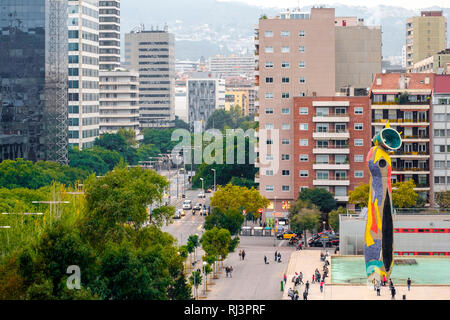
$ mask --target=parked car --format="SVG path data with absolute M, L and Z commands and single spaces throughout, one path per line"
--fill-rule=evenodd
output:
M 339 244 L 339 236 L 334 234 L 326 233 L 325 234 L 319 235 L 313 238 L 309 239 L 308 244 L 312 247 L 323 247 L 323 246 L 327 247 L 338 246 Z
M 201 204 L 199 203 L 197 203 L 193 208 L 194 211 L 198 211 L 201 210 Z
M 293 237 L 297 237 L 297 234 L 289 230 L 287 231 L 281 232 L 277 234 L 277 239 L 291 239 Z
M 199 193 L 198 196 L 198 198 L 205 198 L 206 197 L 204 193 Z
M 174 219 L 181 219 L 181 211 L 183 211 L 179 209 L 175 212 L 174 217 Z
M 207 193 L 212 193 L 212 189 L 210 188 L 209 188 L 204 192 Z

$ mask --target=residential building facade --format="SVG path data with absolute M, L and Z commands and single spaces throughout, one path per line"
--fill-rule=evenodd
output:
M 433 175 L 431 181 L 433 185 L 432 189 L 434 193 L 434 200 L 437 192 L 448 191 L 450 190 L 450 75 L 435 75 L 432 114 L 432 132 L 433 168 Z
M 225 110 L 229 111 L 232 107 L 234 107 L 238 106 L 241 110 L 243 115 L 248 115 L 249 111 L 250 95 L 248 90 L 227 90 L 225 93 Z
M 22 158 L 26 160 L 37 161 L 45 160 L 54 161 L 64 164 L 68 164 L 67 125 L 67 79 L 68 75 L 67 32 L 67 0 L 20 1 L 0 0 L 0 160 Z
M 294 187 L 295 175 L 295 162 L 299 160 L 294 157 L 295 145 L 295 133 L 297 129 L 294 124 L 295 111 L 294 104 L 294 97 L 305 96 L 333 96 L 335 92 L 335 10 L 331 8 L 312 8 L 310 12 L 301 12 L 297 11 L 285 12 L 273 18 L 261 18 L 255 32 L 255 58 L 258 64 L 255 71 L 255 84 L 258 88 L 259 104 L 259 114 L 255 114 L 255 120 L 259 122 L 259 143 L 255 150 L 259 155 L 255 165 L 260 171 L 256 179 L 259 184 L 259 192 L 272 202 L 271 206 L 275 212 L 283 209 L 285 202 L 298 198 L 298 188 Z M 289 190 L 284 187 L 289 185 Z M 289 155 L 288 159 L 283 155 Z M 284 175 L 287 171 L 290 175 Z
M 377 135 L 385 126 L 388 120 L 391 127 L 401 133 L 403 143 L 401 148 L 394 152 L 389 152 L 392 159 L 392 183 L 414 180 L 416 186 L 415 190 L 426 203 L 433 203 L 431 177 L 433 152 L 431 134 L 432 122 L 431 101 L 433 86 L 434 74 L 416 74 L 393 74 L 377 74 L 371 89 L 372 131 L 372 136 Z
M 254 59 L 253 55 L 241 56 L 236 55 L 226 56 L 219 56 L 209 59 L 209 71 L 210 71 L 219 75 L 219 77 L 223 78 L 239 76 L 244 76 L 248 78 L 254 78 Z
M 175 118 L 175 57 L 174 35 L 168 32 L 166 27 L 164 30 L 142 30 L 125 34 L 125 65 L 127 69 L 138 71 L 140 80 L 139 89 L 140 123 L 140 128 L 159 127 L 168 127 L 173 126 L 173 122 Z
M 422 11 L 420 17 L 412 17 L 406 20 L 406 56 L 407 72 L 412 72 L 414 64 L 427 58 L 447 48 L 447 21 L 442 11 Z
M 69 104 L 68 108 L 69 114 L 68 122 L 69 128 L 69 147 L 76 147 L 80 149 L 93 147 L 95 139 L 99 137 L 99 12 L 98 1 L 94 0 L 68 0 L 69 8 L 68 26 L 69 40 L 68 46 L 69 56 L 69 64 L 68 68 L 69 72 L 68 84 L 69 88 Z
M 414 65 L 411 71 L 413 73 L 431 73 L 442 74 L 447 71 L 447 66 L 450 62 L 450 49 L 446 49 L 437 53 L 436 53 L 429 57 L 414 64 Z
M 113 71 L 100 71 L 100 134 L 109 133 L 117 133 L 120 129 L 131 130 L 135 131 L 137 136 L 139 135 L 139 79 L 137 71 L 130 71 L 123 69 L 116 69 Z
M 336 17 L 336 35 L 335 39 L 336 61 L 336 91 L 340 94 L 351 96 L 366 96 L 376 74 L 382 72 L 382 31 L 380 26 L 366 26 L 364 20 L 356 17 Z
M 213 114 L 216 109 L 225 109 L 225 81 L 222 79 L 215 79 L 199 75 L 198 76 L 187 80 L 187 85 L 186 89 L 187 97 L 189 124 L 191 132 L 201 132 L 205 130 L 209 117 Z
M 120 0 L 110 0 L 106 1 L 99 1 L 99 60 L 100 70 L 113 70 L 120 67 L 120 24 Z

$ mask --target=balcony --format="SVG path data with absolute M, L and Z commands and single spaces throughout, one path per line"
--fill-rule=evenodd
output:
M 327 123 L 330 122 L 334 123 L 338 122 L 340 123 L 345 122 L 349 122 L 350 120 L 350 118 L 348 114 L 329 114 L 327 115 L 314 115 L 313 120 L 313 122 L 317 123 L 318 122 L 323 122 Z
M 313 166 L 313 170 L 350 170 L 350 164 L 346 163 L 340 164 L 342 163 L 322 163 L 318 164 L 314 163 Z
M 350 138 L 350 135 L 348 131 L 344 130 L 340 130 L 338 131 L 318 132 L 313 132 L 313 138 L 316 140 L 346 140 Z
M 336 180 L 313 180 L 313 185 L 316 186 L 350 186 L 350 181 L 348 180 L 338 179 Z
M 430 137 L 425 135 L 404 135 L 402 138 L 403 142 L 407 142 L 411 143 L 416 142 L 428 142 L 430 141 Z
M 385 126 L 388 120 L 391 126 L 429 126 L 429 124 L 428 119 L 377 119 L 372 122 L 372 126 Z
M 255 183 L 260 183 L 260 174 L 258 173 L 256 173 L 255 178 Z
M 350 154 L 350 150 L 348 145 L 343 145 L 345 146 L 335 146 L 321 147 L 317 147 L 313 149 L 313 154 Z
M 335 196 L 336 201 L 339 202 L 348 202 L 349 200 L 349 196 Z
M 430 158 L 430 156 L 429 152 L 408 152 L 398 151 L 396 152 L 390 151 L 388 152 L 391 158 L 401 158 L 422 159 L 426 159 Z
M 430 172 L 429 168 L 413 168 L 397 167 L 393 167 L 392 170 L 392 174 L 401 175 L 409 175 L 413 174 L 428 175 L 430 174 Z
M 259 122 L 259 113 L 255 113 L 254 116 L 254 121 Z M 255 102 L 255 107 L 256 105 L 256 100 Z
M 259 46 L 259 37 L 255 37 L 254 40 L 254 44 L 257 46 Z

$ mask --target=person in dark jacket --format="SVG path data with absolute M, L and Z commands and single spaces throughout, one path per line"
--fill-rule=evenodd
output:
M 407 281 L 408 291 L 410 291 L 410 287 L 412 282 L 410 278 L 408 278 Z

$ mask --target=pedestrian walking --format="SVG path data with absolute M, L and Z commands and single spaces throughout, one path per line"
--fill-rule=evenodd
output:
M 242 260 L 245 260 L 245 254 L 246 256 L 245 250 L 242 250 Z
M 307 300 L 308 292 L 306 289 L 303 293 L 303 300 Z
M 278 262 L 281 263 L 281 254 L 282 253 L 278 252 Z
M 226 276 L 227 278 L 229 274 L 229 270 L 228 265 L 225 269 L 226 273 Z
M 287 277 L 285 273 L 283 277 L 284 279 L 284 280 L 285 285 L 287 281 Z
M 239 250 L 239 259 L 242 260 L 242 250 Z
M 376 280 L 374 279 L 373 278 L 372 282 L 374 289 L 375 292 L 376 290 Z
M 396 291 L 395 287 L 392 287 L 391 290 L 391 295 L 393 300 L 395 300 Z
M 312 278 L 312 283 L 315 283 L 315 276 L 313 273 Z
M 299 283 L 304 284 L 303 279 L 303 274 L 304 273 L 300 272 L 299 279 Z
M 276 263 L 278 258 L 278 253 L 279 252 L 275 251 L 275 254 L 274 259 Z
M 320 283 L 320 290 L 322 294 L 323 292 L 324 282 L 322 278 L 322 281 Z
M 229 266 L 229 270 L 230 278 L 232 278 L 232 274 L 233 270 L 232 266 Z
M 267 258 L 268 257 L 264 256 L 264 263 L 267 264 L 269 264 L 267 262 Z
M 379 280 L 376 280 L 376 288 L 377 296 L 380 296 L 381 285 Z
M 389 281 L 389 288 L 391 291 L 394 286 L 391 278 Z
M 387 281 L 386 278 L 385 274 L 384 276 L 383 274 L 383 286 L 385 286 Z
M 412 282 L 410 278 L 408 278 L 407 281 L 408 291 L 410 291 L 411 282 Z
M 305 285 L 306 290 L 307 294 L 309 292 L 309 288 L 310 284 L 308 280 Z

